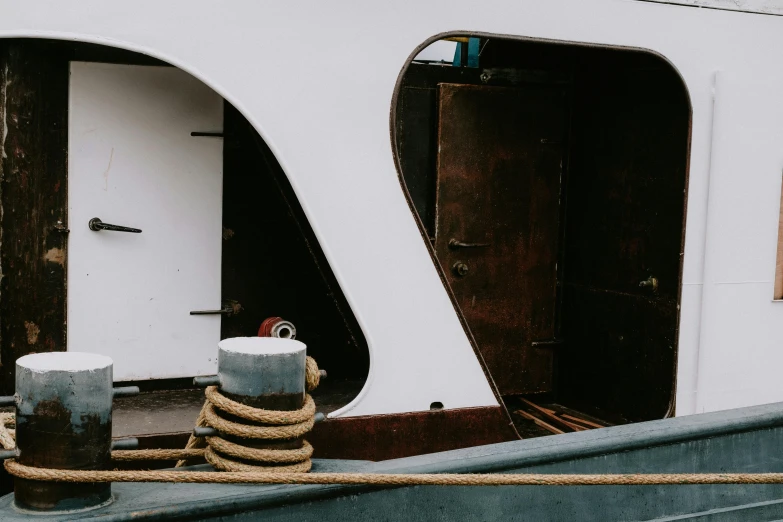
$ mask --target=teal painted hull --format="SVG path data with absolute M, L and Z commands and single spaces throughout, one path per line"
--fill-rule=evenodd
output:
M 173 484 L 113 484 L 114 503 L 88 512 L 46 516 L 47 521 L 94 519 L 104 521 L 153 520 L 260 520 L 308 522 L 340 522 L 372 520 L 488 520 L 578 520 L 583 521 L 638 520 L 696 520 L 700 521 L 769 520 L 783 519 L 783 485 L 609 486 L 583 486 L 421 487 L 381 488 L 334 486 L 252 486 Z M 668 473 L 733 472 L 783 472 L 783 403 L 775 404 L 485 446 L 380 462 L 317 460 L 314 471 L 417 472 Z M 0 498 L 0 520 L 8 522 L 42 517 L 21 513 L 13 507 L 13 495 Z

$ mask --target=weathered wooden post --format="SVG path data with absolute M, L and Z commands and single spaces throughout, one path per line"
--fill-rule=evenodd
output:
M 28 466 L 63 469 L 93 470 L 108 469 L 110 462 L 113 387 L 112 374 L 113 359 L 102 355 L 74 352 L 55 352 L 28 355 L 16 360 L 16 430 L 17 446 L 20 452 L 19 462 Z M 15 500 L 18 507 L 31 510 L 52 511 L 83 509 L 103 504 L 111 500 L 111 483 L 76 484 L 45 482 L 15 479 Z

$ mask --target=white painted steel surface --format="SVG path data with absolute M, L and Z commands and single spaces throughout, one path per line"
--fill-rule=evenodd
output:
M 214 373 L 217 365 L 217 344 L 220 338 L 220 315 L 189 316 L 189 310 L 221 308 L 222 138 L 191 137 L 191 131 L 222 132 L 222 98 L 199 80 L 177 68 L 72 62 L 69 103 L 68 207 L 70 231 L 68 245 L 68 350 L 106 354 L 114 360 L 114 380 L 187 377 Z M 108 223 L 143 229 L 141 234 L 89 230 L 88 221 L 95 216 Z
M 196 75 L 239 108 L 269 144 L 289 178 L 370 344 L 371 370 L 366 387 L 352 403 L 331 416 L 344 416 L 426 410 L 436 400 L 449 408 L 491 405 L 496 403 L 412 217 L 398 180 L 389 137 L 389 113 L 396 80 L 405 61 L 431 36 L 448 31 L 473 30 L 494 34 L 650 49 L 665 56 L 683 76 L 693 104 L 693 123 L 677 385 L 677 414 L 783 400 L 777 369 L 783 365 L 783 303 L 772 302 L 776 238 L 783 160 L 783 118 L 776 116 L 783 105 L 783 17 L 622 0 L 470 1 L 430 2 L 233 2 L 230 7 L 206 0 L 107 2 L 94 0 L 66 3 L 50 0 L 0 0 L 0 35 L 75 39 L 141 51 L 172 63 Z M 727 89 L 722 120 L 713 131 L 713 80 L 718 69 L 725 75 Z
M 775 15 L 783 15 L 783 0 L 639 0 L 642 1 L 647 1 L 679 5 L 687 7 L 718 9 Z

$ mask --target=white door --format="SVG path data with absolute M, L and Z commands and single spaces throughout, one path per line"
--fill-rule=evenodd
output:
M 221 319 L 219 315 L 190 316 L 190 310 L 221 309 L 222 138 L 192 136 L 191 132 L 222 132 L 223 98 L 195 78 L 176 68 L 74 62 L 70 63 L 68 181 L 69 234 L 68 251 L 68 350 L 104 354 L 114 359 L 114 380 L 131 380 L 184 377 L 215 373 Z M 89 221 L 95 217 L 105 223 L 141 229 L 141 233 L 89 229 Z

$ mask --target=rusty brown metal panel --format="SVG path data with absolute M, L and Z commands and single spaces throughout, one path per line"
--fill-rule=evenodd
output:
M 68 60 L 45 42 L 8 41 L 0 45 L 0 84 L 4 92 L 0 99 L 5 127 L 0 133 L 5 135 L 0 162 L 0 171 L 2 175 L 0 257 L 2 278 L 0 286 L 0 383 L 3 393 L 13 393 L 15 359 L 29 353 L 65 350 L 66 287 L 67 203 L 67 110 Z
M 516 440 L 520 438 L 504 408 L 496 406 L 419 412 L 413 413 L 328 419 L 315 425 L 314 430 L 305 437 L 315 448 L 314 457 L 369 460 L 377 461 Z M 148 435 L 139 437 L 139 449 L 168 448 L 183 448 L 188 439 L 189 432 Z M 170 467 L 171 461 L 140 461 L 136 462 L 113 462 L 112 465 L 122 469 L 141 469 Z M 317 400 L 321 411 L 321 403 Z
M 531 342 L 551 340 L 556 336 L 555 327 L 561 184 L 567 118 L 566 92 L 562 87 L 534 86 L 515 88 L 440 84 L 435 251 L 467 323 L 501 395 L 552 391 L 553 357 L 551 349 L 532 348 Z
M 305 437 L 315 448 L 314 457 L 370 460 L 377 461 L 515 440 L 519 439 L 504 409 L 498 406 L 421 412 L 403 414 L 370 416 L 329 419 L 316 425 L 313 431 Z

